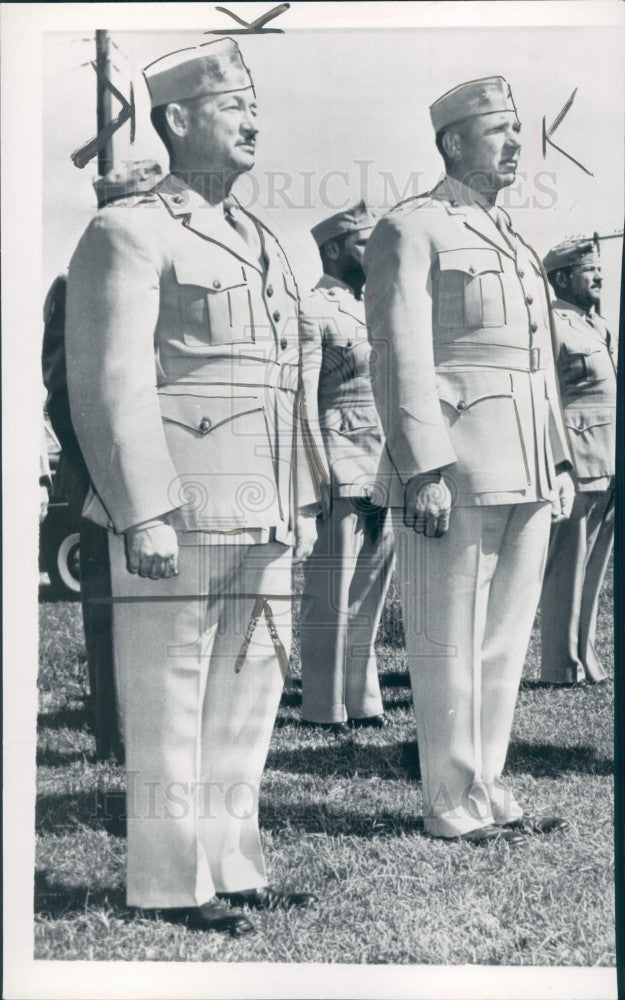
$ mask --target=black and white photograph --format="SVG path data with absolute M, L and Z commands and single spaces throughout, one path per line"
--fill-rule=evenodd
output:
M 235 3 L 3 4 L 3 287 L 5 994 L 8 1000 L 120 998 L 455 998 L 609 1000 L 617 997 L 615 890 L 615 666 L 614 537 L 623 477 L 615 456 L 624 205 L 625 11 L 616 0 L 489 3 Z

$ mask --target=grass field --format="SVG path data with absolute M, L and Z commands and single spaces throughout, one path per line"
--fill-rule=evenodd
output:
M 248 961 L 526 965 L 613 965 L 615 960 L 613 897 L 613 684 L 552 690 L 538 685 L 538 635 L 534 629 L 514 722 L 507 771 L 519 799 L 532 811 L 556 811 L 572 821 L 568 833 L 533 840 L 516 852 L 502 845 L 485 848 L 434 840 L 423 836 L 415 731 L 396 591 L 391 588 L 379 635 L 379 661 L 384 700 L 391 725 L 384 731 L 358 730 L 345 739 L 299 727 L 299 660 L 295 644 L 292 682 L 281 703 L 261 791 L 260 820 L 271 883 L 319 892 L 320 903 L 309 911 L 253 914 L 259 933 L 240 941 L 127 911 L 124 902 L 125 837 L 106 828 L 95 808 L 102 791 L 123 789 L 121 768 L 93 761 L 94 742 L 86 724 L 86 672 L 79 603 L 53 602 L 44 586 L 41 593 L 40 702 L 38 737 L 37 869 L 35 885 L 36 959 Z M 606 663 L 612 663 L 612 584 L 605 583 L 600 610 L 600 650 Z

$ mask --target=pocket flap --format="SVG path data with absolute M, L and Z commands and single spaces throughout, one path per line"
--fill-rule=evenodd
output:
M 511 377 L 507 374 L 498 372 L 439 372 L 437 374 L 437 386 L 440 399 L 461 413 L 482 400 L 500 397 L 513 397 Z
M 578 434 L 583 433 L 594 427 L 610 425 L 614 422 L 614 412 L 603 410 L 591 411 L 587 410 L 571 410 L 567 409 L 565 412 L 565 422 L 568 429 Z
M 460 271 L 472 276 L 488 272 L 501 272 L 502 268 L 500 256 L 497 250 L 493 248 L 467 248 L 442 251 L 438 253 L 439 267 L 441 271 Z
M 196 432 L 199 436 L 208 434 L 226 422 L 252 412 L 262 411 L 263 407 L 259 405 L 256 397 L 237 398 L 225 397 L 212 397 L 159 393 L 160 410 L 163 420 L 181 424 Z
M 246 276 L 243 264 L 222 253 L 213 257 L 193 258 L 173 260 L 173 265 L 177 282 L 182 285 L 195 285 L 214 293 L 230 288 L 246 284 Z

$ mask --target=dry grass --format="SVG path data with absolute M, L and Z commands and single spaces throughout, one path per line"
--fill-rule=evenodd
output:
M 537 685 L 537 634 L 533 634 L 515 718 L 507 769 L 519 797 L 534 811 L 555 809 L 572 820 L 567 834 L 530 841 L 524 850 L 512 852 L 504 845 L 479 850 L 463 843 L 449 844 L 423 837 L 415 734 L 396 593 L 391 590 L 379 636 L 380 674 L 391 727 L 381 732 L 361 730 L 346 739 L 299 728 L 298 650 L 293 657 L 294 685 L 285 693 L 273 736 L 261 796 L 261 829 L 273 884 L 315 889 L 321 902 L 310 911 L 253 915 L 260 933 L 241 942 L 139 915 L 124 908 L 125 838 L 104 828 L 97 810 L 98 792 L 123 789 L 121 769 L 95 762 L 85 714 L 86 676 L 78 604 L 42 601 L 39 741 L 38 854 L 35 898 L 37 958 L 56 959 L 234 961 L 552 965 L 609 965 L 615 962 L 613 898 L 613 682 L 595 688 L 551 689 Z M 600 618 L 601 651 L 607 663 L 612 661 L 612 586 L 607 582 L 602 596 Z

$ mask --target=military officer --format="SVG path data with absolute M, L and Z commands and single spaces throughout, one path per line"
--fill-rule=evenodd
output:
M 580 681 L 599 682 L 607 678 L 595 646 L 598 598 L 613 546 L 616 394 L 616 342 L 599 314 L 602 283 L 599 243 L 588 239 L 570 239 L 551 249 L 543 263 L 556 297 L 553 307 L 557 348 L 557 372 L 575 470 L 576 495 L 570 519 L 553 525 L 541 600 L 542 646 L 541 680 L 555 684 L 574 684 Z
M 332 501 L 330 516 L 320 524 L 313 553 L 305 563 L 300 622 L 302 677 L 302 718 L 309 723 L 345 731 L 348 718 L 355 725 L 383 726 L 384 719 L 374 644 L 392 569 L 392 529 L 387 509 L 373 505 L 370 498 L 382 446 L 382 433 L 372 394 L 369 367 L 370 346 L 367 339 L 362 292 L 364 281 L 362 259 L 366 243 L 377 219 L 362 200 L 355 205 L 320 222 L 311 230 L 320 252 L 324 274 L 311 294 L 302 304 L 307 317 L 302 324 L 302 338 L 321 348 L 312 355 L 321 359 L 320 371 L 306 374 L 318 377 L 318 411 L 331 479 Z
M 84 508 L 85 516 L 108 528 L 113 598 L 113 629 L 126 752 L 128 837 L 127 896 L 129 905 L 150 909 L 182 909 L 197 926 L 242 935 L 254 927 L 233 905 L 268 908 L 308 905 L 314 898 L 310 893 L 282 891 L 268 886 L 258 828 L 258 789 L 286 670 L 290 643 L 291 555 L 295 541 L 300 556 L 312 548 L 324 474 L 322 441 L 316 443 L 308 423 L 301 377 L 297 287 L 277 239 L 252 215 L 239 207 L 230 192 L 235 179 L 253 166 L 258 128 L 256 95 L 236 42 L 222 37 L 157 59 L 144 70 L 152 104 L 151 120 L 170 153 L 170 172 L 152 192 L 123 210 L 103 209 L 88 227 L 70 263 L 67 309 L 68 382 L 73 423 L 93 484 Z
M 80 567 L 82 611 L 97 760 L 112 758 L 123 763 L 123 747 L 114 680 L 111 623 L 111 595 L 107 530 L 85 518 L 80 519 Z M 65 272 L 57 276 L 50 288 L 44 304 L 44 332 L 42 350 L 42 366 L 44 383 L 48 391 L 46 406 L 51 423 L 62 449 L 53 487 L 54 497 L 66 501 L 73 513 L 79 517 L 89 488 L 89 475 L 72 425 L 67 387 L 65 340 L 65 320 L 67 276 Z M 137 193 L 149 190 L 163 174 L 157 161 L 144 160 L 114 166 L 94 183 L 99 208 L 115 204 L 119 209 L 121 201 Z
M 447 175 L 430 194 L 404 202 L 378 223 L 365 250 L 366 310 L 372 345 L 378 356 L 373 391 L 387 439 L 378 474 L 379 499 L 393 507 L 398 580 L 401 594 L 423 782 L 425 830 L 441 838 L 463 837 L 477 844 L 502 839 L 522 844 L 524 832 L 546 832 L 565 825 L 557 817 L 526 817 L 502 776 L 521 671 L 540 592 L 552 513 L 568 514 L 573 496 L 569 454 L 554 371 L 548 299 L 540 260 L 496 204 L 497 192 L 514 181 L 520 147 L 520 124 L 508 84 L 500 76 L 460 84 L 436 100 L 429 111 Z

